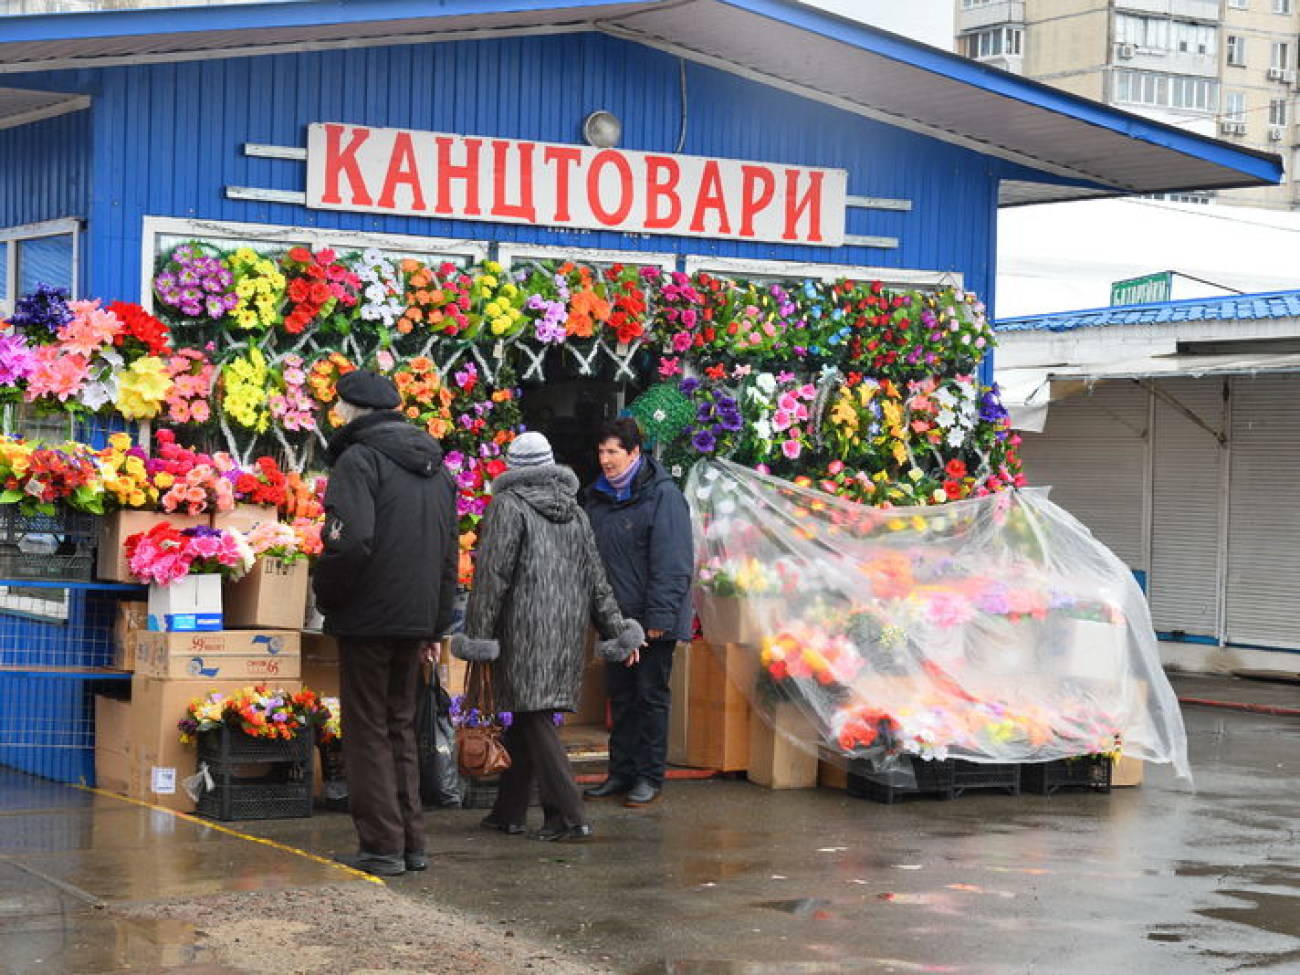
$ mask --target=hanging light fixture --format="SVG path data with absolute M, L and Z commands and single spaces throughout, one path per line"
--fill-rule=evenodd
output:
M 611 148 L 617 145 L 621 136 L 621 121 L 612 113 L 603 109 L 589 113 L 583 121 L 582 130 L 584 140 L 590 145 L 597 148 Z

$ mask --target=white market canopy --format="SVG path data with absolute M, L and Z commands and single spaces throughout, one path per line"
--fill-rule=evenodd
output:
M 1273 185 L 1283 178 L 1281 157 L 1182 131 L 790 0 L 454 0 L 411 2 L 400 0 L 299 0 L 292 2 L 0 18 L 0 128 L 33 121 L 36 109 L 47 115 L 86 108 L 85 97 L 57 93 L 34 108 L 31 79 L 11 77 L 36 72 L 222 57 L 241 57 L 344 47 L 401 45 L 537 34 L 598 32 L 640 44 L 1024 167 L 1001 186 L 1001 205 L 1161 192 Z

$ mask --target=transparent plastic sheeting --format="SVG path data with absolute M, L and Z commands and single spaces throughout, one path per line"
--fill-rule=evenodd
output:
M 745 690 L 758 713 L 773 723 L 778 708 L 795 708 L 812 727 L 821 739 L 802 743 L 843 759 L 864 758 L 878 771 L 912 767 L 903 757 L 1015 764 L 1115 752 L 1172 765 L 1189 782 L 1185 733 L 1176 697 L 1161 667 L 1146 600 L 1129 569 L 1040 489 L 1012 491 L 930 507 L 884 509 L 859 505 L 724 461 L 704 461 L 692 470 L 686 490 L 694 522 L 697 563 L 696 601 L 706 640 L 712 645 L 741 644 L 747 651 L 727 654 L 731 677 Z

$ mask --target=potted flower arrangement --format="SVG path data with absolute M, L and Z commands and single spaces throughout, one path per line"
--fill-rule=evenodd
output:
M 257 684 L 226 695 L 215 692 L 191 701 L 178 725 L 182 743 L 198 742 L 199 773 L 185 783 L 200 813 L 220 820 L 277 818 L 311 815 L 311 751 L 316 737 L 315 727 L 324 717 L 319 695 L 307 689 L 294 692 Z M 249 780 L 251 767 L 262 768 L 262 776 Z
M 221 578 L 239 578 L 251 568 L 254 560 L 252 550 L 240 534 L 202 525 L 180 530 L 166 522 L 159 522 L 147 531 L 128 536 L 125 542 L 126 559 L 132 576 L 150 586 L 148 600 L 149 628 L 159 630 L 219 630 L 223 628 Z

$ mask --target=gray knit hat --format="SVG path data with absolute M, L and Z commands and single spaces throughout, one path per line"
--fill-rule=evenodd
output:
M 521 434 L 511 442 L 506 451 L 506 463 L 510 469 L 526 468 L 554 464 L 554 457 L 550 443 L 544 435 L 535 431 L 528 431 Z

